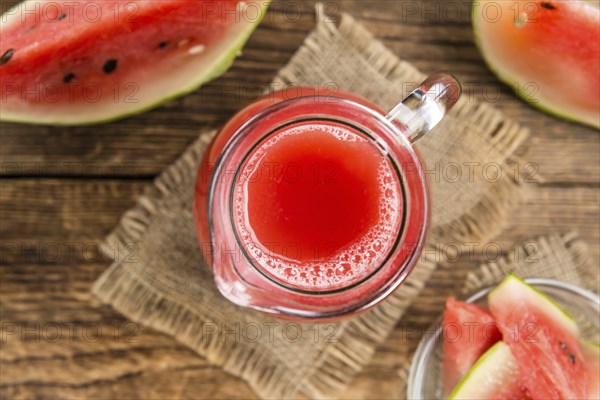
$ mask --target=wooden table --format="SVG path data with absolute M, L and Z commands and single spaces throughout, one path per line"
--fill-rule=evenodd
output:
M 2 337 L 0 363 L 1 398 L 254 398 L 254 394 L 245 382 L 229 375 L 166 336 L 129 322 L 109 307 L 95 302 L 88 290 L 110 261 L 98 253 L 98 244 L 148 184 L 196 138 L 199 126 L 218 126 L 257 95 L 257 85 L 264 89 L 279 68 L 286 64 L 314 24 L 314 1 L 276 1 L 246 47 L 243 55 L 224 76 L 195 93 L 136 117 L 105 125 L 70 128 L 1 124 L 0 146 L 2 183 L 0 194 L 1 269 L 1 305 Z M 598 260 L 600 233 L 600 137 L 597 131 L 550 117 L 521 102 L 489 72 L 474 44 L 469 18 L 469 2 L 420 1 L 349 1 L 325 2 L 328 13 L 349 12 L 363 23 L 394 52 L 427 73 L 442 68 L 452 70 L 465 84 L 465 95 L 472 99 L 492 102 L 508 116 L 531 128 L 530 154 L 520 154 L 537 166 L 541 183 L 535 185 L 532 198 L 513 215 L 513 225 L 497 239 L 505 250 L 511 243 L 554 232 L 579 231 Z M 407 337 L 405 326 L 399 326 L 343 397 L 350 398 L 389 398 L 399 395 L 398 372 L 400 355 L 411 350 L 419 337 Z M 463 261 L 438 270 L 433 279 L 441 285 L 451 276 L 456 277 L 477 266 L 482 260 Z M 408 320 L 426 323 L 434 317 L 417 303 L 410 310 Z

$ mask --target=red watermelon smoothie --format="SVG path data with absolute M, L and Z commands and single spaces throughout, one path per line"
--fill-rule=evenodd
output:
M 424 241 L 429 210 L 426 180 L 420 160 L 410 142 L 410 124 L 387 120 L 382 110 L 363 99 L 348 93 L 321 93 L 315 88 L 295 88 L 265 96 L 242 111 L 223 127 L 211 144 L 201 164 L 196 184 L 194 213 L 200 246 L 213 272 L 218 289 L 231 301 L 282 317 L 296 319 L 334 319 L 364 310 L 379 302 L 401 284 L 416 263 Z

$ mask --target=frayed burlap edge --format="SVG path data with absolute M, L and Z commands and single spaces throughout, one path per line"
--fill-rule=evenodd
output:
M 496 284 L 509 273 L 514 273 L 525 278 L 534 277 L 560 279 L 599 293 L 599 285 L 598 266 L 593 261 L 586 243 L 580 239 L 578 234 L 573 232 L 562 235 L 545 236 L 529 242 L 525 242 L 517 246 L 504 257 L 496 262 L 492 262 L 482 265 L 479 269 L 468 274 L 462 293 L 470 293 L 480 288 Z M 535 263 L 527 261 L 530 259 L 535 260 Z M 548 258 L 554 262 L 547 262 Z
M 331 398 L 340 393 L 371 358 L 377 345 L 387 336 L 400 316 L 418 295 L 436 267 L 435 263 L 422 258 L 402 287 L 377 307 L 344 323 L 344 332 L 337 343 L 326 346 L 315 373 L 293 382 L 272 360 L 268 360 L 260 354 L 242 352 L 240 348 L 216 335 L 212 341 L 200 342 L 196 333 L 207 318 L 201 314 L 158 293 L 131 272 L 115 263 L 97 281 L 92 290 L 96 296 L 133 320 L 175 337 L 227 371 L 245 379 L 262 398 L 290 398 L 302 395 L 314 398 Z M 137 205 L 126 213 L 117 227 L 108 235 L 104 249 L 109 256 L 111 252 L 107 246 L 116 242 L 124 245 L 141 240 L 154 215 L 160 211 L 163 200 L 168 197 L 186 174 L 195 174 L 200 156 L 212 137 L 212 133 L 202 135 L 180 159 L 157 178 L 141 197 Z M 321 22 L 305 41 L 304 49 L 318 49 L 321 40 L 327 40 L 327 35 L 344 35 L 364 57 L 374 61 L 374 66 L 384 75 L 396 74 L 401 69 L 420 78 L 422 74 L 408 63 L 400 61 L 365 29 L 345 14 L 339 26 Z M 454 238 L 478 234 L 478 238 L 491 237 L 477 228 L 479 219 L 496 222 L 519 197 L 517 187 L 513 182 L 507 182 L 478 205 L 481 211 L 471 210 L 475 215 L 465 216 L 449 226 L 434 228 L 432 234 L 436 236 L 448 234 Z M 504 130 L 513 134 L 508 154 L 525 140 L 526 130 L 515 131 L 511 122 Z M 456 108 L 466 113 L 473 112 L 467 104 Z M 478 109 L 492 111 L 486 105 L 477 105 Z M 508 140 L 508 135 L 501 134 L 498 140 Z M 490 133 L 498 127 L 490 125 Z M 499 206 L 493 205 L 500 198 Z
M 124 213 L 118 224 L 107 236 L 101 246 L 101 250 L 109 257 L 114 256 L 114 247 L 115 243 L 125 247 L 128 243 L 138 242 L 143 236 L 151 222 L 153 215 L 157 214 L 160 209 L 163 199 L 169 197 L 177 186 L 182 181 L 184 176 L 191 174 L 196 174 L 200 158 L 216 132 L 212 130 L 202 133 L 198 138 L 175 163 L 171 165 L 154 180 L 153 184 L 148 186 L 138 200 L 135 206 Z

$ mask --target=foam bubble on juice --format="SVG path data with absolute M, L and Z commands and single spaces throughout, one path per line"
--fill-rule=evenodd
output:
M 243 183 L 235 186 L 234 216 L 240 238 L 249 255 L 257 267 L 261 268 L 280 280 L 292 286 L 308 290 L 323 290 L 339 288 L 365 277 L 382 263 L 394 244 L 399 230 L 401 209 L 401 193 L 393 170 L 386 158 L 382 156 L 377 172 L 380 194 L 378 223 L 365 234 L 327 259 L 312 262 L 300 261 L 273 252 L 264 247 L 253 233 L 245 212 L 246 186 L 243 182 L 248 182 L 259 167 L 262 159 L 270 147 L 286 137 L 312 130 L 324 132 L 344 142 L 368 142 L 365 138 L 341 126 L 319 125 L 302 125 L 304 126 L 291 128 L 274 136 L 257 149 L 240 172 L 239 181 Z

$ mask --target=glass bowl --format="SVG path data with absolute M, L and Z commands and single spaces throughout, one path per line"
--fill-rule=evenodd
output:
M 427 334 L 422 338 L 413 358 L 410 369 L 407 388 L 407 398 L 413 400 L 428 399 L 426 400 L 443 399 L 442 343 L 442 315 L 434 324 L 434 328 L 427 330 Z M 573 316 L 581 331 L 583 339 L 595 342 L 600 342 L 600 298 L 595 294 L 569 283 L 551 279 L 531 278 L 525 281 L 548 295 Z M 488 287 L 469 297 L 466 302 L 487 305 L 487 293 L 495 287 Z

